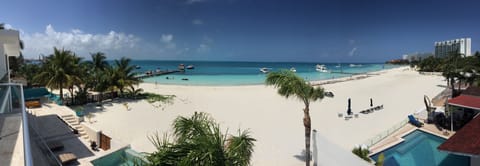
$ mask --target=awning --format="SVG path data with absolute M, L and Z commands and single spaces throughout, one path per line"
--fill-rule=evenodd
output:
M 440 150 L 459 155 L 474 157 L 480 156 L 480 116 L 477 116 L 467 124 L 446 141 L 437 148 Z
M 480 97 L 473 96 L 467 95 L 461 95 L 454 98 L 448 100 L 448 104 L 451 105 L 466 108 L 468 108 L 476 110 L 480 110 Z

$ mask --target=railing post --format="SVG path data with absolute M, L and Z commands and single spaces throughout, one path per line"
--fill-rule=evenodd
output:
M 19 84 L 15 85 L 18 86 L 19 86 L 20 92 L 20 101 L 22 116 L 23 137 L 24 147 L 24 162 L 25 166 L 33 166 L 33 160 L 31 151 L 31 147 L 29 130 L 29 126 L 27 114 L 25 107 L 23 90 L 23 86 Z M 9 85 L 12 86 L 16 86 L 13 84 Z

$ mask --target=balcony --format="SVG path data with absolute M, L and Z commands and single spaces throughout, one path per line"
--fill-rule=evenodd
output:
M 50 151 L 42 137 L 40 137 L 36 129 L 37 126 L 29 123 L 33 121 L 34 116 L 26 111 L 25 106 L 22 86 L 19 84 L 4 83 L 0 85 L 0 161 L 0 165 L 19 165 L 34 166 L 41 165 L 39 166 L 48 165 L 61 165 L 55 155 Z

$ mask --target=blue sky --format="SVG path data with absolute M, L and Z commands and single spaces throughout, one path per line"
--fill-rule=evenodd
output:
M 19 29 L 26 46 L 24 53 L 26 57 L 32 58 L 42 54 L 47 55 L 52 52 L 54 46 L 72 50 L 81 56 L 89 57 L 89 53 L 100 51 L 107 53 L 107 58 L 112 59 L 126 56 L 137 59 L 174 60 L 264 61 L 343 62 L 379 62 L 400 57 L 404 54 L 419 52 L 433 52 L 433 42 L 464 37 L 472 37 L 472 52 L 480 49 L 477 40 L 480 36 L 480 26 L 478 8 L 480 3 L 473 0 L 469 1 L 434 0 L 430 1 L 400 0 L 396 1 L 378 0 L 148 0 L 138 1 L 116 0 L 57 0 L 35 1 L 17 0 L 0 5 L 0 21 L 15 29 Z

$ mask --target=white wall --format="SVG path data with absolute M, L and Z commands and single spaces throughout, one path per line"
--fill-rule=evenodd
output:
M 479 166 L 480 164 L 480 157 L 470 157 L 471 162 L 470 160 L 471 164 L 469 165 L 474 166 Z

